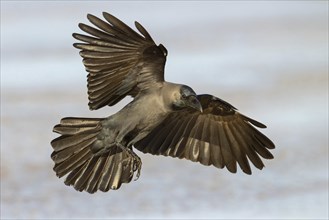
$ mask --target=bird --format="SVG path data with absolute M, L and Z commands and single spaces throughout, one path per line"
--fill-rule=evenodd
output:
M 66 176 L 64 183 L 69 186 L 73 186 L 75 190 L 92 193 L 119 189 L 123 183 L 129 183 L 134 177 L 135 181 L 140 177 L 142 162 L 136 152 L 159 155 L 188 160 L 207 166 L 211 166 L 221 169 L 225 168 L 232 173 L 236 173 L 239 167 L 245 174 L 251 174 L 251 164 L 261 170 L 264 166 L 263 159 L 273 159 L 273 154 L 269 151 L 275 148 L 274 143 L 258 129 L 266 128 L 265 125 L 241 113 L 233 106 L 227 102 L 215 96 L 207 94 L 196 94 L 192 88 L 186 85 L 168 82 L 164 78 L 165 65 L 168 53 L 167 49 L 161 44 L 157 45 L 151 36 L 141 24 L 135 21 L 136 31 L 110 13 L 102 12 L 103 19 L 87 13 L 90 24 L 79 23 L 79 27 L 85 34 L 73 33 L 73 37 L 79 41 L 72 45 L 79 50 L 87 74 L 88 105 L 90 110 L 96 110 L 106 106 L 114 106 L 127 96 L 131 96 L 133 100 L 115 114 L 102 118 L 66 117 L 53 127 L 53 132 L 61 135 L 51 141 L 52 149 L 51 158 L 54 163 L 53 169 L 59 178 Z

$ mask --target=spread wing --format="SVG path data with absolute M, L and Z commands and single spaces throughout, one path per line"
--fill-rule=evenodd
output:
M 81 49 L 80 54 L 83 58 L 83 63 L 88 73 L 88 87 L 89 105 L 90 109 L 98 109 L 106 105 L 112 106 L 128 95 L 134 96 L 142 90 L 145 90 L 164 81 L 164 69 L 166 58 L 166 49 L 162 46 L 157 46 L 147 31 L 137 22 L 134 23 L 140 34 L 136 32 L 117 18 L 105 12 L 103 14 L 106 22 L 92 15 L 88 14 L 87 18 L 96 28 L 80 23 L 79 28 L 91 36 L 74 33 L 72 37 L 85 43 L 75 43 L 74 47 Z
M 145 153 L 150 153 L 156 155 L 160 155 L 183 158 L 206 165 L 214 165 L 215 167 L 222 168 L 226 167 L 230 172 L 235 173 L 237 170 L 237 162 L 244 173 L 251 174 L 250 162 L 254 164 L 259 170 L 264 167 L 261 157 L 272 160 L 273 156 L 268 149 L 274 149 L 274 145 L 271 140 L 261 133 L 254 127 L 266 128 L 266 126 L 256 121 L 237 112 L 234 107 L 222 100 L 210 95 L 199 95 L 198 98 L 203 108 L 203 113 L 197 112 L 193 110 L 186 110 L 172 113 L 144 139 L 135 144 L 136 148 Z

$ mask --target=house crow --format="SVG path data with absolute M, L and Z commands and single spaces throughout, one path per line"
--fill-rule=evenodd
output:
M 78 27 L 88 35 L 75 33 L 72 36 L 80 42 L 73 45 L 79 50 L 88 75 L 88 87 L 89 109 L 94 110 L 107 106 L 113 106 L 127 96 L 134 97 L 132 101 L 115 114 L 105 118 L 90 118 L 70 117 L 64 118 L 54 127 L 53 131 L 61 135 L 51 142 L 54 152 L 50 155 L 55 164 L 54 170 L 59 178 L 67 175 L 65 185 L 71 185 L 77 190 L 93 193 L 98 190 L 106 192 L 111 189 L 118 189 L 122 183 L 129 183 L 134 176 L 138 178 L 140 174 L 142 164 L 141 160 L 134 151 L 136 149 L 144 153 L 182 158 L 208 166 L 212 165 L 218 168 L 226 168 L 233 173 L 237 172 L 237 164 L 245 174 L 251 174 L 250 164 L 261 170 L 264 166 L 261 158 L 270 159 L 274 158 L 269 150 L 275 147 L 271 140 L 255 128 L 266 128 L 265 125 L 238 112 L 236 108 L 221 99 L 211 95 L 198 95 L 188 86 L 165 81 L 164 76 L 165 63 L 168 53 L 166 48 L 161 44 L 157 45 L 143 26 L 135 21 L 135 25 L 139 33 L 135 31 L 114 16 L 104 12 L 105 21 L 89 14 L 87 17 L 93 26 L 80 23 Z

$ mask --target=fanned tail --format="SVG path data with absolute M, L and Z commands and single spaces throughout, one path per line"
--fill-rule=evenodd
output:
M 98 189 L 105 192 L 111 189 L 118 189 L 122 183 L 126 183 L 130 182 L 133 176 L 134 169 L 133 166 L 133 160 L 127 153 L 122 151 L 119 147 L 113 147 L 112 151 L 99 155 L 95 155 L 91 150 L 92 144 L 97 140 L 97 136 L 102 129 L 101 123 L 102 119 L 82 118 L 63 118 L 60 123 L 54 127 L 53 131 L 62 135 L 51 142 L 51 144 L 54 150 L 51 156 L 52 159 L 55 163 L 54 170 L 56 174 L 60 178 L 68 174 L 64 184 L 69 185 L 73 185 L 76 190 L 81 191 L 85 190 L 90 193 L 95 193 Z

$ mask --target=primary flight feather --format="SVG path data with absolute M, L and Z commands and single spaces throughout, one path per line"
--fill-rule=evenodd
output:
M 212 95 L 198 95 L 188 86 L 164 81 L 164 68 L 168 52 L 162 44 L 157 45 L 143 26 L 135 21 L 135 25 L 139 33 L 135 31 L 114 16 L 104 12 L 104 21 L 90 14 L 86 16 L 95 27 L 84 24 L 79 24 L 80 29 L 89 35 L 73 33 L 73 37 L 81 42 L 75 43 L 74 47 L 78 48 L 88 75 L 88 90 L 89 106 L 92 111 L 108 105 L 112 106 L 127 96 L 133 96 L 133 100 L 117 113 L 106 118 L 79 118 L 73 117 L 63 118 L 53 131 L 62 135 L 50 142 L 54 150 L 51 157 L 55 163 L 54 170 L 59 177 L 67 175 L 65 184 L 72 185 L 77 190 L 93 193 L 98 190 L 105 191 L 112 189 L 118 189 L 122 183 L 130 183 L 136 171 L 136 177 L 139 177 L 142 164 L 134 149 L 147 153 L 187 159 L 207 166 L 212 165 L 218 168 L 227 168 L 230 172 L 237 173 L 237 164 L 246 174 L 251 174 L 251 164 L 261 170 L 264 166 L 261 158 L 272 159 L 273 156 L 269 150 L 274 149 L 274 143 L 256 128 L 267 128 L 263 124 L 240 113 L 230 104 Z

